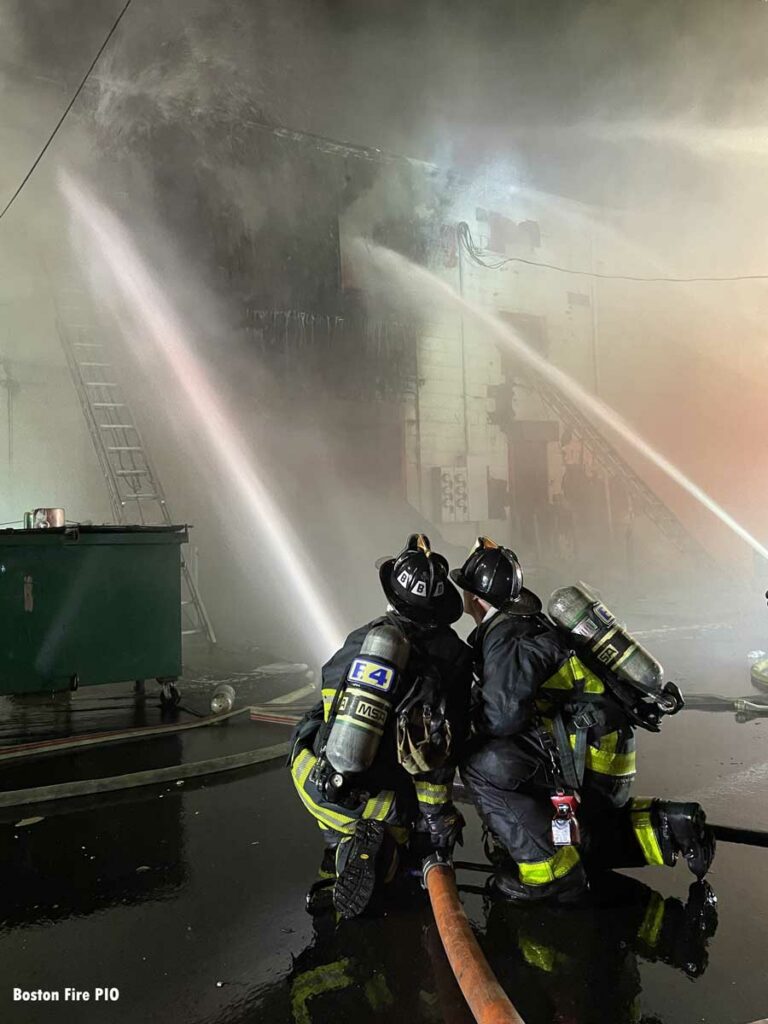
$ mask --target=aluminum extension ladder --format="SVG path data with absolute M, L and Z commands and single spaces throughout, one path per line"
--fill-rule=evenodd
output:
M 687 555 L 711 560 L 704 548 L 690 534 L 675 514 L 641 478 L 610 442 L 599 432 L 577 406 L 543 378 L 527 369 L 525 374 L 530 380 L 543 401 L 566 427 L 580 438 L 606 472 L 622 481 L 635 509 L 644 513 L 679 551 Z
M 57 329 L 97 456 L 106 481 L 114 519 L 119 524 L 171 525 L 174 521 L 170 513 L 164 491 L 122 387 L 117 380 L 108 350 L 101 340 L 103 331 L 82 315 L 69 315 L 59 307 L 57 311 Z M 215 634 L 186 555 L 182 547 L 181 578 L 182 636 L 200 635 L 212 643 L 216 642 Z

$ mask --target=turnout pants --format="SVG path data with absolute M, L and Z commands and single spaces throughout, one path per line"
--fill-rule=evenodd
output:
M 587 767 L 581 792 L 582 801 L 578 817 L 583 839 L 580 846 L 554 847 L 551 830 L 553 809 L 549 799 L 553 792 L 545 755 L 531 742 L 522 737 L 485 739 L 469 752 L 461 768 L 461 776 L 484 823 L 517 864 L 522 882 L 531 885 L 543 885 L 565 876 L 582 862 L 586 868 L 606 869 L 664 863 L 659 842 L 650 820 L 650 800 L 629 799 L 635 761 L 621 763 L 614 751 L 614 764 L 623 774 L 610 774 Z M 607 765 L 594 758 L 593 764 L 601 769 Z

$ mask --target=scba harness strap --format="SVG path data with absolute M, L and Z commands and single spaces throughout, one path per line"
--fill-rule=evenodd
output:
M 554 738 L 564 782 L 568 788 L 577 792 L 582 788 L 586 766 L 589 729 L 598 723 L 598 718 L 590 708 L 584 707 L 569 716 L 569 723 L 575 732 L 571 735 L 566 727 L 563 712 L 559 709 L 552 718 Z

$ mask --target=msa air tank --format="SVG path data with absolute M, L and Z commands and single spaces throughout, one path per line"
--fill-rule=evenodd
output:
M 663 688 L 663 670 L 661 664 L 617 622 L 614 614 L 583 586 L 575 585 L 555 590 L 548 603 L 548 614 L 553 621 L 572 638 L 574 644 L 588 649 L 592 661 L 602 665 L 621 681 L 650 695 L 658 696 Z
M 400 679 L 407 664 L 410 652 L 410 642 L 396 626 L 387 621 L 373 626 L 366 635 L 359 654 L 353 661 L 347 673 L 344 688 L 328 738 L 326 755 L 332 767 L 341 774 L 351 774 L 363 772 L 372 764 L 391 712 L 396 702 Z

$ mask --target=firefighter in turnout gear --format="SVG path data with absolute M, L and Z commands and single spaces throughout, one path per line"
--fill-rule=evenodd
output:
M 354 630 L 322 669 L 322 700 L 301 720 L 294 734 L 289 766 L 300 799 L 321 828 L 326 847 L 321 871 L 333 885 L 333 904 L 342 917 L 354 917 L 363 912 L 381 883 L 393 880 L 403 855 L 421 858 L 436 848 L 450 853 L 465 823 L 452 803 L 452 785 L 459 749 L 467 732 L 472 669 L 472 652 L 450 627 L 462 614 L 462 600 L 449 578 L 447 561 L 431 549 L 427 536 L 413 534 L 398 557 L 383 559 L 376 565 L 388 604 L 387 614 Z
M 630 798 L 636 767 L 634 726 L 643 722 L 626 697 L 627 690 L 607 672 L 596 670 L 573 638 L 543 615 L 540 599 L 524 587 L 522 569 L 515 553 L 480 537 L 468 560 L 450 576 L 464 592 L 465 609 L 478 625 L 468 639 L 475 653 L 476 684 L 473 690 L 472 735 L 462 760 L 461 774 L 486 828 L 493 849 L 488 852 L 496 865 L 495 886 L 502 895 L 515 900 L 549 900 L 565 903 L 579 900 L 586 890 L 588 870 L 654 864 L 673 865 L 681 854 L 698 879 L 706 875 L 714 855 L 714 839 L 699 804 Z M 682 705 L 679 692 L 670 683 L 660 699 L 668 714 Z M 645 723 L 647 728 L 658 729 L 658 715 Z M 668 692 L 677 696 L 667 705 Z

